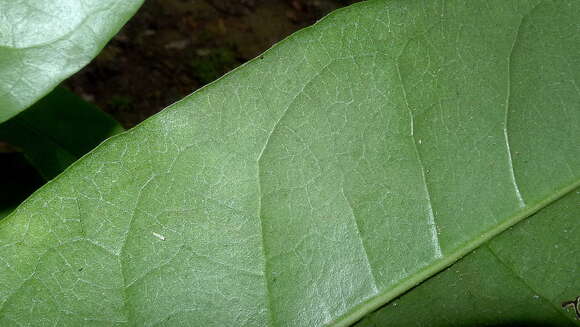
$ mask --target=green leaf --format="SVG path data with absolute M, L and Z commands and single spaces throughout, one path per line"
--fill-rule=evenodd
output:
M 98 54 L 108 40 L 113 37 L 127 20 L 133 15 L 143 2 L 142 0 L 70 0 L 48 1 L 23 0 L 21 1 L 0 1 L 0 123 L 7 120 L 28 107 L 48 93 L 63 80 L 79 70 Z
M 119 123 L 93 105 L 83 100 L 70 91 L 59 87 L 27 110 L 0 125 L 0 141 L 4 141 L 21 149 L 29 160 L 45 179 L 49 180 L 55 177 L 71 164 L 107 138 L 124 130 Z
M 562 308 L 562 303 L 573 300 L 580 295 L 578 243 L 580 208 L 580 189 L 576 189 L 563 198 L 543 209 L 532 217 L 500 235 L 442 272 L 363 320 L 358 326 L 491 326 L 495 325 L 510 326 L 571 326 L 580 325 L 580 320 L 576 320 L 574 311 L 568 304 L 568 312 Z
M 580 35 L 577 22 L 579 1 L 416 1 L 369 1 L 338 12 L 287 39 L 257 59 L 181 101 L 133 129 L 107 141 L 32 196 L 0 225 L 0 325 L 46 323 L 112 325 L 348 325 L 444 268 L 503 231 L 580 186 L 580 157 L 576 143 L 580 136 Z

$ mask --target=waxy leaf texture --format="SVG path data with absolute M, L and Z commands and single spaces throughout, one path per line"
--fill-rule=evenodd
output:
M 580 1 L 366 1 L 339 11 L 283 41 L 258 58 L 177 103 L 133 129 L 107 141 L 32 196 L 0 224 L 0 325 L 93 325 L 306 326 L 351 324 L 449 265 L 512 226 L 580 186 L 580 88 Z

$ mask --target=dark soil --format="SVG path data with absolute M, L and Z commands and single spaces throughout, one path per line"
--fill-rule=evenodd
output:
M 359 1 L 355 0 L 147 0 L 140 10 L 92 63 L 65 82 L 66 86 L 112 115 L 126 127 L 131 127 L 248 60 L 254 58 L 277 42 L 299 29 L 312 24 L 332 10 Z

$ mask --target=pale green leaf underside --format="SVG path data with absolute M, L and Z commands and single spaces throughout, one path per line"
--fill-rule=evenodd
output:
M 49 92 L 63 80 L 79 70 L 98 54 L 108 40 L 116 34 L 121 27 L 135 12 L 144 0 L 56 0 L 52 1 L 36 0 L 0 0 L 0 123 L 14 116 L 31 105 Z
M 311 325 L 351 323 L 446 266 L 490 238 L 567 193 L 580 183 L 580 158 L 577 147 L 580 136 L 580 57 L 579 2 L 480 1 L 371 1 L 342 10 L 274 47 L 263 56 L 181 101 L 131 131 L 109 140 L 38 192 L 0 225 L 0 324 L 39 324 L 57 320 L 64 325 L 90 322 L 96 325 Z

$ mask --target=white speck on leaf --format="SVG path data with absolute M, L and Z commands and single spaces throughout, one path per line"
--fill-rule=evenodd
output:
M 165 236 L 162 235 L 155 232 L 152 232 L 153 235 L 163 241 L 167 240 L 166 239 Z

